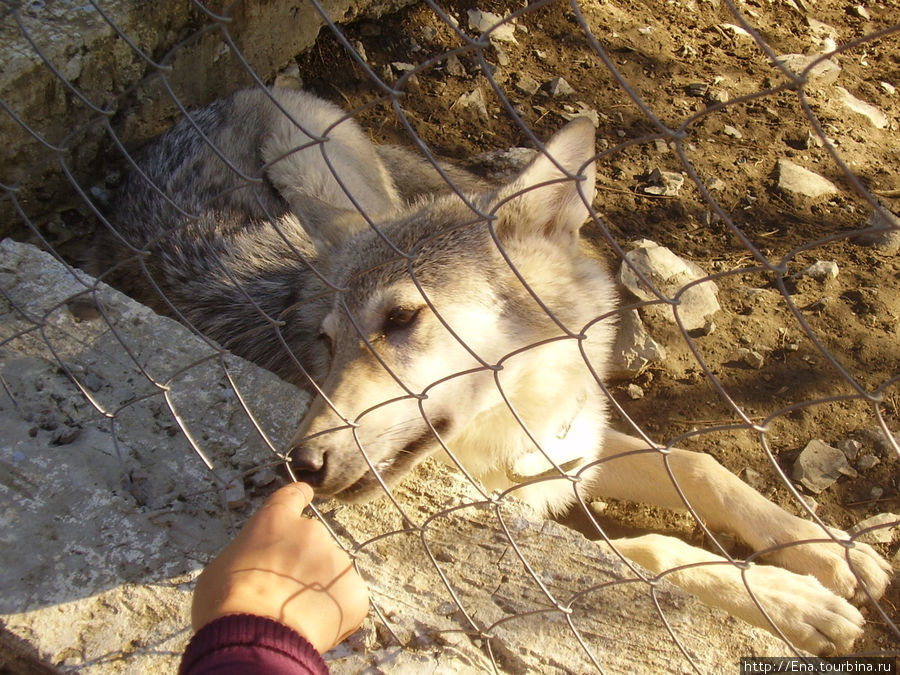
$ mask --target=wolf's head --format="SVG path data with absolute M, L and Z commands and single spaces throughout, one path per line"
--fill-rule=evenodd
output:
M 567 381 L 574 367 L 587 372 L 581 353 L 586 342 L 605 351 L 612 336 L 609 322 L 591 323 L 612 310 L 614 303 L 609 277 L 578 236 L 595 192 L 594 129 L 586 119 L 569 123 L 546 144 L 545 150 L 517 179 L 497 190 L 468 196 L 465 200 L 455 194 L 422 203 L 373 228 L 368 224 L 327 252 L 332 283 L 340 288 L 322 325 L 319 340 L 330 352 L 330 366 L 317 395 L 291 444 L 291 467 L 297 478 L 315 485 L 319 494 L 353 499 L 371 496 L 434 451 L 445 449 L 476 476 L 486 475 L 507 459 L 513 445 L 529 442 L 524 427 L 540 426 L 560 396 L 575 400 L 582 394 Z M 595 332 L 590 340 L 583 339 L 586 328 Z M 596 372 L 602 376 L 603 363 L 596 363 Z

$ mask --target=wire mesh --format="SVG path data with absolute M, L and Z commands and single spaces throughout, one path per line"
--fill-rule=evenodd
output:
M 480 644 L 489 670 L 516 670 L 507 640 L 523 612 L 484 619 L 454 580 L 461 572 L 441 551 L 458 527 L 458 511 L 501 536 L 499 574 L 532 602 L 530 613 L 564 623 L 591 668 L 609 669 L 596 654 L 597 637 L 579 627 L 578 610 L 607 594 L 643 592 L 655 600 L 660 580 L 685 578 L 697 569 L 733 569 L 788 654 L 797 649 L 749 576 L 745 561 L 786 558 L 809 542 L 839 545 L 868 607 L 866 632 L 852 652 L 882 654 L 897 651 L 896 590 L 875 598 L 851 553 L 874 535 L 881 555 L 896 555 L 897 517 L 871 521 L 848 539 L 830 527 L 847 528 L 869 515 L 897 511 L 897 293 L 896 142 L 897 16 L 889 6 L 811 7 L 793 0 L 781 4 L 568 2 L 417 4 L 385 17 L 348 23 L 311 0 L 324 28 L 313 48 L 296 56 L 297 69 L 275 74 L 239 32 L 247 7 L 182 3 L 190 18 L 149 49 L 137 26 L 119 25 L 104 3 L 92 1 L 77 10 L 117 44 L 122 79 L 104 91 L 83 46 L 78 50 L 70 2 L 2 2 L 2 31 L 27 49 L 71 112 L 71 124 L 49 131 L 3 100 L 13 151 L 1 179 L 5 234 L 40 244 L 65 264 L 78 288 L 35 313 L 0 286 L 18 321 L 2 344 L 39 339 L 117 440 L 135 403 L 151 400 L 165 412 L 224 498 L 235 483 L 282 465 L 293 475 L 293 449 L 258 420 L 230 352 L 245 356 L 318 397 L 318 417 L 330 420 L 306 439 L 345 432 L 385 500 L 377 508 L 396 510 L 396 531 L 349 532 L 332 502 L 312 508 L 375 584 L 384 541 L 402 541 L 424 555 L 447 594 L 451 629 Z M 584 185 L 589 165 L 596 165 L 598 196 L 592 201 L 575 189 L 589 219 L 582 236 L 642 289 L 577 325 L 528 281 L 534 277 L 495 226 L 505 206 L 549 183 Z M 618 453 L 570 463 L 545 450 L 504 381 L 515 363 L 569 345 L 612 413 L 612 424 L 643 440 Z M 481 226 L 538 315 L 554 324 L 554 335 L 526 344 L 497 335 L 500 352 L 471 344 L 472 331 L 434 290 L 421 259 Z M 327 148 L 344 121 L 354 119 L 376 140 L 413 147 L 428 159 L 417 167 L 429 177 L 409 189 L 419 215 L 432 190 L 454 196 L 466 216 L 427 235 L 397 240 L 383 213 L 373 213 Z M 428 408 L 440 388 L 477 378 L 496 394 L 548 466 L 496 492 L 482 486 L 465 457 L 457 457 L 449 422 Z M 413 381 L 394 371 L 352 290 L 373 276 L 408 279 L 440 327 L 469 358 L 465 369 Z M 629 574 L 560 591 L 549 580 L 554 572 L 504 514 L 510 498 L 553 483 L 577 504 L 569 518 L 592 538 L 622 549 Z M 706 499 L 688 489 L 676 446 L 708 452 L 779 504 L 814 523 L 811 537 L 743 546 L 707 524 L 716 514 L 697 512 Z M 334 178 L 339 201 L 375 234 L 350 277 L 338 278 L 326 254 L 328 232 L 302 242 L 285 230 L 285 201 L 271 198 L 273 169 L 313 152 Z M 426 436 L 475 487 L 464 502 L 417 508 L 386 477 L 393 464 L 371 456 L 360 426 L 405 402 L 424 420 Z M 247 85 L 265 93 L 273 82 L 284 87 L 304 85 L 346 111 L 318 130 L 272 93 L 261 94 L 309 140 L 263 162 L 213 138 L 226 123 L 251 138 L 260 119 L 229 120 L 227 104 L 194 111 Z M 74 305 L 96 307 L 113 349 L 126 351 L 140 376 L 126 401 L 104 400 L 60 347 L 58 314 Z M 206 345 L 193 359 L 178 365 L 147 361 L 144 337 L 104 310 L 103 285 L 76 270 L 91 257 L 93 273 L 188 326 Z M 259 453 L 228 474 L 200 419 L 186 419 L 179 397 L 193 394 L 198 371 L 224 381 Z M 585 488 L 594 468 L 612 475 L 629 462 L 655 463 L 688 516 L 675 523 L 664 512 L 604 498 Z M 592 333 L 638 313 L 670 354 L 626 365 L 627 379 L 606 379 L 590 345 Z M 615 519 L 649 530 L 679 531 L 721 557 L 686 559 L 652 574 L 629 562 L 629 544 L 617 545 Z M 321 364 L 350 341 L 389 376 L 381 399 L 344 410 Z M 171 117 L 182 127 L 168 154 L 203 152 L 212 174 L 199 173 L 180 188 L 135 148 L 168 126 Z M 791 471 L 806 442 L 821 438 L 845 449 L 844 476 L 835 486 L 812 494 Z M 711 270 L 667 288 L 632 257 L 633 241 L 646 236 Z M 556 170 L 546 182 L 502 192 L 501 184 L 527 164 L 506 154 L 506 167 L 479 152 L 524 144 L 536 148 Z M 566 163 L 550 149 L 552 133 L 581 115 L 593 120 L 598 148 L 586 162 Z M 686 318 L 689 295 L 716 282 L 722 308 L 697 326 Z M 794 163 L 814 167 L 826 197 L 798 197 L 783 184 Z M 657 602 L 658 615 L 689 670 L 708 669 Z M 296 331 L 318 334 L 332 302 L 344 331 L 309 349 Z M 229 251 L 229 230 L 249 222 L 263 250 Z M 182 255 L 196 264 L 198 277 L 167 278 L 159 256 Z M 380 607 L 377 592 L 372 605 L 383 628 L 382 644 L 413 642 Z M 222 61 L 222 83 L 191 79 L 192 59 Z M 299 270 L 312 274 L 317 291 L 293 297 L 283 280 Z M 211 227 L 204 211 L 225 199 L 244 210 Z M 141 215 L 151 209 L 167 214 L 170 227 L 141 233 Z M 238 256 L 266 260 L 271 278 L 248 275 Z M 807 271 L 829 257 L 841 260 L 838 275 Z M 217 305 L 211 280 L 232 290 L 229 306 Z M 573 306 L 598 288 L 567 288 Z M 499 201 L 471 191 L 478 184 L 501 190 Z M 314 221 L 317 205 L 293 208 Z M 83 239 L 97 235 L 102 259 Z M 297 328 L 296 315 L 319 317 Z M 130 451 L 116 448 L 127 471 Z M 548 77 L 562 71 L 575 86 Z

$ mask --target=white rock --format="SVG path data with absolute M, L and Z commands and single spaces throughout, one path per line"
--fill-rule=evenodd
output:
M 618 276 L 619 282 L 640 300 L 658 300 L 658 295 L 638 277 L 632 266 L 641 272 L 660 293 L 669 298 L 673 298 L 679 294 L 679 304 L 674 312 L 668 305 L 648 306 L 642 310 L 648 313 L 659 315 L 676 324 L 676 312 L 687 331 L 703 328 L 711 316 L 721 309 L 717 299 L 718 288 L 714 282 L 708 281 L 684 289 L 685 285 L 708 276 L 704 270 L 694 263 L 681 258 L 668 249 L 648 240 L 641 240 L 635 249 L 626 254 L 627 263 L 623 261 Z
M 643 398 L 644 392 L 642 388 L 634 383 L 627 384 L 626 391 L 627 395 L 633 400 L 637 400 Z
M 730 33 L 736 37 L 749 39 L 753 39 L 752 35 L 747 30 L 740 26 L 728 23 L 723 23 L 718 26 L 726 32 Z
M 649 177 L 649 181 L 650 185 L 644 187 L 643 191 L 648 194 L 664 196 L 676 196 L 683 185 L 685 180 L 683 174 L 676 172 L 664 171 L 658 168 L 654 168 Z
M 877 528 L 867 532 L 857 537 L 855 540 L 870 544 L 877 543 L 891 543 L 894 537 L 900 530 L 900 514 L 890 513 L 883 513 L 867 518 L 848 529 L 848 534 L 856 534 L 869 528 Z
M 791 193 L 814 198 L 839 193 L 838 189 L 831 181 L 786 159 L 779 159 L 777 165 L 777 185 L 779 189 Z
M 505 21 L 504 18 L 497 14 L 476 9 L 470 9 L 468 12 L 468 20 L 469 28 L 481 34 L 490 31 L 489 36 L 491 40 L 518 44 L 515 35 L 515 24 L 509 21 Z
M 753 369 L 761 369 L 765 364 L 765 360 L 762 354 L 757 351 L 745 348 L 741 348 L 738 353 L 742 362 Z
M 818 261 L 796 274 L 795 276 L 807 276 L 819 280 L 824 280 L 833 279 L 837 277 L 839 273 L 839 269 L 837 263 L 833 261 Z
M 820 440 L 811 440 L 801 452 L 793 466 L 793 479 L 799 482 L 812 492 L 818 494 L 836 482 L 841 475 L 856 477 L 856 472 L 850 466 L 844 453 Z
M 638 374 L 651 362 L 661 362 L 665 360 L 666 354 L 664 347 L 655 341 L 646 330 L 636 310 L 630 310 L 622 315 L 613 352 L 613 356 L 611 368 L 613 377 L 632 377 Z
M 895 95 L 896 91 L 896 87 L 889 83 L 885 81 L 880 81 L 879 84 L 880 88 L 886 93 L 891 96 Z
M 480 88 L 477 88 L 472 91 L 461 95 L 451 107 L 451 110 L 458 109 L 467 112 L 473 117 L 482 121 L 489 121 L 489 116 L 484 97 Z
M 831 59 L 824 59 L 813 65 L 806 74 L 807 80 L 812 83 L 822 86 L 834 83 L 840 74 L 841 68 L 837 62 Z M 800 76 L 813 63 L 822 56 L 818 55 L 786 54 L 776 58 L 779 62 L 796 75 Z
M 834 87 L 838 93 L 840 102 L 846 107 L 852 111 L 866 117 L 872 125 L 879 129 L 883 129 L 887 127 L 889 123 L 888 117 L 879 109 L 873 105 L 859 99 L 842 87 Z

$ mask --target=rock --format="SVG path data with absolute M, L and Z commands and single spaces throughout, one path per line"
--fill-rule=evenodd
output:
M 261 80 L 267 82 L 313 44 L 327 21 L 313 5 L 287 0 L 273 0 L 248 6 L 219 5 L 231 38 L 242 58 L 234 58 L 221 30 L 212 30 L 219 20 L 180 0 L 157 0 L 147 12 L 132 0 L 105 0 L 99 8 L 87 2 L 17 3 L 30 37 L 43 53 L 39 57 L 7 10 L 0 21 L 0 101 L 50 144 L 67 139 L 68 148 L 77 148 L 77 160 L 69 163 L 75 181 L 87 187 L 96 179 L 97 167 L 108 164 L 108 144 L 95 139 L 97 112 L 74 100 L 46 63 L 54 64 L 61 74 L 78 80 L 72 84 L 109 119 L 116 118 L 116 135 L 124 146 L 132 149 L 169 127 L 179 111 L 178 104 L 190 109 L 201 107 L 239 87 L 251 85 L 246 63 Z M 6 113 L 0 113 L 0 165 L 4 172 L 2 183 L 16 186 L 16 202 L 38 223 L 55 207 L 72 199 L 72 183 L 59 168 L 59 158 Z M 375 18 L 410 3 L 406 0 L 344 0 L 324 5 L 326 16 L 339 23 L 363 15 Z M 177 106 L 158 78 L 147 78 L 150 66 L 114 32 L 113 24 L 146 55 L 167 54 L 179 38 L 194 35 L 197 39 L 184 40 L 173 53 L 165 83 L 179 97 Z M 0 238 L 13 235 L 23 239 L 29 236 L 10 199 L 0 199 Z
M 224 493 L 225 502 L 228 508 L 233 509 L 239 509 L 247 505 L 248 501 L 243 479 L 239 474 L 226 481 Z
M 817 494 L 823 491 L 833 484 L 842 475 L 856 477 L 856 473 L 850 466 L 844 453 L 820 440 L 811 440 L 801 452 L 793 466 L 793 479 L 799 482 L 810 491 Z
M 864 117 L 875 127 L 879 129 L 884 129 L 888 127 L 889 121 L 887 116 L 879 109 L 873 105 L 863 101 L 857 98 L 844 88 L 839 86 L 834 88 L 838 92 L 840 101 L 848 109 Z
M 719 24 L 719 28 L 735 37 L 749 40 L 753 40 L 752 34 L 742 27 L 731 23 L 723 23 Z
M 856 465 L 860 471 L 865 471 L 870 470 L 880 463 L 880 459 L 874 455 L 868 454 L 858 458 Z
M 685 90 L 688 95 L 697 97 L 701 97 L 705 95 L 709 88 L 709 85 L 705 83 L 691 83 L 686 86 Z
M 633 400 L 637 400 L 643 398 L 644 392 L 642 388 L 634 383 L 627 384 L 626 391 L 627 395 Z
M 686 285 L 708 276 L 704 270 L 694 263 L 681 258 L 668 249 L 648 240 L 640 240 L 635 249 L 626 253 L 626 261 L 620 266 L 618 281 L 638 299 L 647 301 L 658 300 L 658 295 L 639 278 L 632 266 L 642 273 L 658 292 L 673 300 L 677 294 L 679 304 L 674 309 L 668 304 L 646 306 L 641 310 L 677 324 L 676 314 L 687 331 L 703 328 L 712 315 L 719 311 L 718 288 L 714 282 L 707 281 L 685 288 Z
M 476 9 L 469 9 L 467 13 L 468 17 L 468 24 L 470 29 L 481 34 L 488 33 L 489 37 L 491 41 L 505 42 L 518 44 L 515 35 L 515 25 L 497 14 Z
M 841 73 L 841 67 L 837 62 L 831 59 L 823 59 L 818 55 L 788 54 L 777 57 L 777 61 L 797 76 L 803 76 L 804 72 L 808 82 L 812 83 L 818 86 L 826 86 L 835 82 Z
M 677 195 L 684 183 L 684 177 L 681 173 L 665 171 L 655 167 L 648 177 L 649 184 L 641 189 L 646 193 L 661 196 L 672 196 Z
M 583 102 L 579 101 L 577 107 L 565 106 L 563 111 L 558 114 L 568 121 L 583 117 L 589 119 L 595 128 L 598 128 L 600 123 L 600 116 L 596 109 L 592 108 Z
M 528 96 L 532 96 L 538 92 L 541 86 L 535 79 L 524 73 L 519 73 L 516 80 L 515 87 L 519 92 Z
M 893 85 L 885 81 L 879 81 L 879 86 L 884 92 L 890 96 L 894 96 L 896 93 L 896 87 Z
M 636 310 L 629 310 L 622 315 L 613 352 L 611 367 L 611 376 L 617 378 L 630 378 L 640 373 L 649 363 L 659 363 L 664 361 L 666 357 L 666 352 L 663 346 L 657 343 L 646 330 Z
M 461 78 L 467 76 L 468 73 L 456 54 L 451 54 L 447 59 L 445 63 L 445 68 L 448 74 Z
M 765 364 L 765 358 L 757 351 L 745 348 L 741 348 L 738 352 L 740 361 L 746 365 L 754 369 L 761 369 Z
M 706 94 L 706 101 L 711 104 L 722 103 L 729 101 L 729 95 L 727 91 L 721 88 L 711 87 Z
M 849 534 L 855 535 L 861 532 L 855 539 L 864 543 L 872 544 L 883 543 L 892 543 L 894 537 L 900 534 L 900 514 L 886 512 L 867 518 L 852 526 L 847 530 Z M 869 527 L 874 529 L 866 531 Z
M 839 193 L 838 188 L 829 180 L 786 159 L 779 159 L 777 163 L 777 187 L 785 192 L 806 197 L 816 198 Z
M 852 15 L 867 21 L 871 20 L 871 16 L 865 6 L 861 4 L 857 4 L 850 7 L 850 12 Z
M 833 261 L 818 261 L 793 276 L 798 277 L 806 276 L 818 280 L 823 281 L 836 278 L 839 273 L 839 269 L 837 263 Z
M 886 254 L 891 255 L 900 252 L 900 218 L 888 211 L 889 220 L 885 219 L 881 212 L 873 211 L 870 215 L 866 225 L 874 231 L 863 233 L 854 237 L 853 242 L 862 245 L 876 247 Z
M 862 446 L 862 445 L 859 441 L 852 439 L 846 439 L 839 442 L 837 446 L 845 455 L 849 461 L 855 460 Z
M 563 77 L 558 77 L 550 80 L 541 86 L 541 90 L 553 98 L 560 97 L 570 96 L 575 94 L 575 90 L 571 86 Z
M 467 115 L 470 119 L 485 122 L 490 119 L 483 94 L 480 88 L 476 88 L 470 92 L 462 94 L 450 108 L 452 110 L 457 109 Z
M 742 139 L 743 135 L 740 130 L 735 127 L 731 125 L 723 125 L 723 133 L 727 136 L 737 139 Z

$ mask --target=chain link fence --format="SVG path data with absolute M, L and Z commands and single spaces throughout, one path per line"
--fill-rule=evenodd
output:
M 830 544 L 834 526 L 896 561 L 898 538 L 898 387 L 900 291 L 898 203 L 898 13 L 891 5 L 700 2 L 561 2 L 322 6 L 179 3 L 161 5 L 51 1 L 0 3 L 4 56 L 0 215 L 4 235 L 48 250 L 64 270 L 26 284 L 20 248 L 5 245 L 2 293 L 8 306 L 2 335 L 4 414 L 12 432 L 4 448 L 5 538 L 18 549 L 30 492 L 28 463 L 45 451 L 52 466 L 73 442 L 110 443 L 111 460 L 134 509 L 165 522 L 174 548 L 201 563 L 286 472 L 298 471 L 296 430 L 309 397 L 230 356 L 243 355 L 315 395 L 327 386 L 313 351 L 297 354 L 295 328 L 319 334 L 324 298 L 338 297 L 353 338 L 378 358 L 347 285 L 392 264 L 416 286 L 433 313 L 505 400 L 500 367 L 557 341 L 581 346 L 583 369 L 598 367 L 584 352 L 591 329 L 615 321 L 619 330 L 607 378 L 594 382 L 616 428 L 660 445 L 653 450 L 686 514 L 587 493 L 578 479 L 596 465 L 612 470 L 642 448 L 567 469 L 565 456 L 496 493 L 483 487 L 462 457 L 462 480 L 429 463 L 395 487 L 390 463 L 370 458 L 356 426 L 402 398 L 416 401 L 430 433 L 454 457 L 441 416 L 426 412 L 428 394 L 465 375 L 456 371 L 407 383 L 380 358 L 390 391 L 363 409 L 337 410 L 327 431 L 347 432 L 386 498 L 355 508 L 328 501 L 314 508 L 374 587 L 372 625 L 332 666 L 354 669 L 354 655 L 398 645 L 473 670 L 628 670 L 601 648 L 606 636 L 581 622 L 585 613 L 603 613 L 629 631 L 629 603 L 647 600 L 679 662 L 633 656 L 646 669 L 705 672 L 715 668 L 661 580 L 679 580 L 698 567 L 721 568 L 721 562 L 685 562 L 656 574 L 616 563 L 616 537 L 649 531 L 676 535 L 723 557 L 735 571 L 764 555 L 803 549 L 802 541 L 755 547 L 707 526 L 692 506 L 701 502 L 668 459 L 674 446 L 707 453 L 776 504 L 817 524 L 813 541 Z M 576 326 L 567 326 L 563 306 L 596 303 L 597 286 L 566 289 L 565 304 L 529 288 L 530 270 L 515 271 L 529 301 L 561 328 L 557 337 L 511 347 L 488 361 L 466 342 L 456 308 L 430 298 L 410 251 L 422 252 L 422 241 L 392 241 L 338 170 L 338 193 L 396 255 L 337 283 L 332 263 L 300 247 L 284 229 L 285 210 L 259 160 L 208 140 L 224 124 L 235 124 L 234 138 L 252 137 L 260 120 L 251 113 L 233 122 L 227 105 L 191 112 L 243 87 L 307 89 L 339 105 L 376 143 L 412 147 L 426 157 L 414 181 L 400 173 L 409 157 L 386 161 L 405 202 L 447 192 L 467 204 L 471 226 L 503 208 L 470 196 L 471 186 L 501 186 L 523 170 L 555 132 L 581 116 L 595 128 L 597 191 L 581 236 L 609 262 L 623 300 Z M 197 213 L 225 198 L 264 233 L 244 255 L 268 260 L 274 271 L 312 269 L 322 288 L 308 297 L 266 298 L 267 280 L 245 275 Z M 576 506 L 562 519 L 598 543 L 576 541 L 555 525 L 534 525 L 511 502 L 532 487 L 560 481 L 571 487 Z M 880 655 L 897 653 L 896 590 L 857 592 L 868 623 L 850 653 Z M 156 135 L 180 121 L 183 134 L 155 159 L 206 152 L 212 175 L 187 164 L 185 184 L 160 182 L 142 161 Z M 158 262 L 160 251 L 187 259 L 235 290 L 234 307 L 201 302 L 205 283 L 185 274 L 177 285 Z M 183 354 L 160 343 L 160 323 L 123 305 L 83 269 L 188 326 Z M 129 230 L 149 208 L 179 213 L 171 229 L 142 239 Z M 439 606 L 393 603 L 402 585 L 438 588 Z M 162 463 L 140 429 L 165 432 L 178 452 Z M 553 546 L 559 539 L 580 559 L 578 568 L 554 568 Z M 563 168 L 544 182 L 568 184 L 588 167 L 553 158 Z M 415 562 L 404 579 L 385 578 L 387 556 Z M 735 621 L 716 639 L 740 641 L 754 629 Z M 7 572 L 5 587 L 28 585 L 27 565 Z M 423 611 L 438 614 L 436 635 L 416 629 Z M 328 160 L 328 143 L 310 130 L 308 148 Z M 461 277 L 459 295 L 519 291 L 474 287 Z M 798 653 L 783 627 L 772 625 L 785 655 Z M 292 328 L 289 313 L 319 316 L 313 327 Z M 300 473 L 322 481 L 322 465 L 303 460 Z M 324 219 L 317 205 L 290 203 L 311 220 Z M 194 499 L 190 527 L 170 518 Z M 556 627 L 532 637 L 522 618 Z M 489 584 L 492 612 L 470 590 Z M 115 558 L 99 544 L 76 554 Z M 115 671 L 115 653 L 89 666 Z M 56 652 L 57 665 L 74 666 L 77 658 Z M 502 236 L 492 233 L 499 253 L 509 261 Z M 105 388 L 116 377 L 128 383 L 124 391 Z M 10 603 L 2 612 L 10 617 L 27 609 Z M 288 42 L 309 33 L 312 47 Z M 293 153 L 267 160 L 267 171 Z M 573 642 L 575 658 L 556 643 Z M 313 241 L 328 249 L 327 231 Z M 529 661 L 526 652 L 556 656 Z

